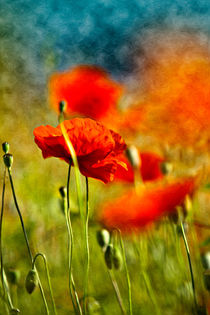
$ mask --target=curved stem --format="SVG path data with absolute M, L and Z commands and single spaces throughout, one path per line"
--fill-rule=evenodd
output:
M 189 266 L 191 277 L 192 286 L 193 292 L 194 301 L 196 312 L 197 310 L 197 304 L 195 290 L 195 285 L 193 273 L 191 259 L 190 252 L 187 240 L 184 229 L 183 222 L 181 222 L 181 227 L 182 235 L 184 242 L 187 255 L 188 259 Z
M 74 293 L 78 310 L 79 314 L 82 314 L 82 312 L 80 304 L 78 295 L 76 290 L 74 281 L 72 273 L 72 268 L 73 250 L 74 242 L 72 225 L 71 222 L 70 206 L 69 189 L 70 179 L 71 169 L 71 165 L 72 163 L 70 159 L 69 166 L 67 180 L 67 209 L 65 209 L 65 214 L 67 227 L 68 235 L 68 251 L 69 271 L 69 288 L 73 306 L 74 308 L 74 310 L 77 314 L 77 311 L 74 300 L 73 296 L 72 287 L 74 292 Z
M 53 295 L 52 287 L 50 277 L 49 270 L 47 262 L 47 259 L 45 255 L 41 253 L 37 253 L 33 259 L 32 265 L 32 269 L 34 269 L 36 260 L 39 256 L 43 258 L 45 266 L 46 273 L 48 282 L 49 290 L 50 290 L 51 300 L 52 302 L 53 308 L 55 315 L 57 315 L 57 312 L 55 303 Z
M 89 266 L 89 262 L 90 258 L 89 249 L 88 230 L 89 210 L 89 192 L 88 177 L 84 177 L 86 178 L 86 210 L 85 227 L 85 236 L 86 254 L 86 271 L 85 275 L 84 292 L 84 314 L 86 314 L 86 298 L 88 290 L 88 284 Z
M 32 253 L 30 249 L 29 243 L 26 231 L 25 229 L 23 220 L 21 212 L 18 205 L 16 196 L 14 187 L 12 177 L 11 170 L 12 169 L 8 168 L 8 172 L 11 186 L 14 202 L 18 213 L 22 228 L 24 236 L 26 243 L 27 248 L 31 263 L 33 262 L 33 257 Z M 49 311 L 47 303 L 43 289 L 40 281 L 38 273 L 37 272 L 39 283 L 39 287 L 42 297 L 45 307 L 46 313 L 49 314 Z
M 120 230 L 118 230 L 118 231 L 120 238 L 120 242 L 122 250 L 123 256 L 123 260 L 126 273 L 127 282 L 128 288 L 128 292 L 129 308 L 129 314 L 131 315 L 133 314 L 132 307 L 132 298 L 131 285 L 129 273 L 126 260 L 125 250 L 124 245 L 121 234 Z

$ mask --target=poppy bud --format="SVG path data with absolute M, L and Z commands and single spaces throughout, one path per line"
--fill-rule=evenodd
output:
M 29 294 L 31 294 L 37 286 L 38 284 L 38 278 L 37 273 L 35 269 L 31 269 L 28 274 L 26 278 L 25 285 L 26 289 Z
M 101 245 L 99 246 L 103 248 L 106 247 L 109 243 L 110 239 L 110 235 L 108 231 L 109 230 L 103 229 L 98 231 L 97 232 L 97 238 L 98 244 Z
M 67 188 L 65 186 L 61 186 L 59 189 L 60 194 L 62 198 L 66 198 L 67 196 Z
M 126 151 L 126 155 L 129 161 L 134 169 L 139 169 L 141 165 L 141 161 L 139 153 L 137 149 L 134 145 L 130 145 L 132 146 L 127 147 Z
M 112 269 L 113 253 L 113 245 L 111 244 L 109 244 L 106 249 L 104 254 L 105 262 L 108 268 L 108 269 Z
M 116 269 L 120 269 L 122 265 L 122 258 L 121 253 L 119 249 L 115 247 L 113 251 L 113 264 L 115 268 Z
M 16 308 L 12 308 L 10 311 L 10 315 L 13 315 L 21 313 L 20 312 L 20 310 Z
M 15 269 L 9 269 L 7 272 L 7 278 L 10 283 L 14 285 L 17 285 L 19 281 L 20 277 L 20 271 Z
M 182 206 L 182 209 L 184 217 L 186 217 L 188 213 L 192 210 L 192 202 L 190 197 L 189 196 L 188 194 L 185 198 L 184 202 Z
M 3 156 L 4 163 L 7 168 L 11 168 L 11 167 L 13 163 L 13 155 L 8 153 Z
M 175 224 L 177 224 L 179 220 L 179 214 L 177 209 L 176 209 L 168 215 L 169 220 L 173 222 Z
M 210 252 L 206 252 L 208 253 L 203 253 L 201 256 L 201 261 L 204 269 L 210 269 Z
M 160 167 L 162 174 L 166 175 L 171 173 L 173 169 L 173 165 L 171 163 L 167 162 L 162 162 L 160 165 Z
M 7 154 L 9 151 L 9 143 L 8 142 L 4 142 L 2 145 L 2 148 L 5 154 Z
M 204 273 L 204 283 L 206 290 L 210 291 L 210 270 Z
M 66 105 L 66 103 L 63 99 L 62 101 L 60 101 L 59 105 L 59 109 L 60 113 L 63 113 L 65 109 Z

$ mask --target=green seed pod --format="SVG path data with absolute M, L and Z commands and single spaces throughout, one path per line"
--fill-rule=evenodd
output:
M 20 312 L 20 310 L 16 308 L 12 308 L 10 311 L 10 315 L 13 315 L 21 313 Z
M 141 165 L 141 161 L 139 153 L 137 149 L 134 145 L 130 145 L 132 146 L 128 146 L 126 150 L 126 155 L 129 161 L 134 169 L 139 169 Z
M 113 251 L 113 264 L 116 270 L 117 268 L 117 270 L 120 269 L 122 266 L 122 259 L 121 250 L 120 252 L 119 248 L 115 247 Z
M 7 278 L 9 282 L 10 283 L 14 285 L 17 285 L 20 279 L 20 271 L 15 269 L 9 269 L 7 272 Z
M 62 101 L 60 101 L 59 105 L 59 109 L 60 113 L 63 113 L 65 109 L 66 105 L 66 103 L 63 99 Z
M 67 188 L 65 186 L 61 186 L 59 189 L 60 194 L 62 198 L 66 198 L 67 196 Z
M 25 285 L 27 292 L 30 294 L 34 291 L 38 284 L 38 277 L 37 273 L 35 269 L 31 269 L 28 274 L 26 278 Z
M 111 244 L 109 244 L 106 249 L 104 254 L 105 262 L 108 268 L 108 269 L 112 269 L 113 255 L 113 245 Z
M 184 217 L 185 218 L 186 218 L 188 213 L 192 210 L 192 201 L 189 195 L 188 194 L 185 198 L 184 202 L 182 206 L 182 210 Z
M 171 163 L 167 162 L 162 162 L 160 165 L 160 167 L 162 174 L 166 175 L 170 174 L 173 170 L 173 165 Z
M 13 163 L 13 155 L 8 153 L 3 156 L 4 163 L 7 168 L 11 168 L 11 167 Z
M 97 231 L 97 238 L 98 244 L 101 245 L 99 246 L 103 248 L 105 247 L 109 244 L 110 240 L 110 234 L 108 230 L 104 229 Z
M 8 142 L 4 142 L 2 145 L 2 148 L 5 154 L 7 154 L 9 151 L 9 143 Z
M 210 271 L 209 269 L 209 273 L 204 273 L 204 282 L 206 290 L 210 291 Z
M 208 253 L 203 253 L 201 256 L 201 261 L 204 269 L 210 269 L 210 252 L 206 252 Z

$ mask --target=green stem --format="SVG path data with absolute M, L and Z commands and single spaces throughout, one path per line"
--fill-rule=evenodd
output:
M 1 214 L 0 217 L 0 261 L 1 267 L 0 265 L 1 271 L 1 280 L 3 288 L 3 296 L 5 296 L 5 288 L 3 272 L 4 272 L 3 269 L 3 262 L 2 245 L 2 225 L 3 221 L 4 205 L 5 188 L 5 186 L 6 170 L 5 168 L 3 180 L 2 198 Z
M 132 298 L 131 285 L 129 273 L 126 260 L 125 249 L 121 234 L 120 230 L 118 230 L 120 238 L 120 242 L 123 255 L 123 260 L 126 273 L 127 282 L 128 290 L 129 309 L 129 314 L 131 315 L 133 314 L 132 307 Z
M 86 254 L 86 271 L 85 276 L 84 293 L 84 314 L 86 314 L 86 298 L 88 290 L 88 284 L 89 266 L 89 262 L 90 258 L 89 247 L 88 233 L 88 229 L 89 211 L 89 192 L 88 177 L 86 177 L 86 212 L 85 229 L 85 236 Z
M 34 269 L 36 260 L 40 255 L 42 257 L 44 261 L 45 267 L 48 283 L 50 293 L 51 297 L 52 304 L 53 306 L 54 314 L 57 315 L 57 312 L 55 302 L 54 300 L 52 287 L 50 277 L 49 270 L 46 257 L 45 255 L 41 253 L 37 253 L 33 259 L 32 265 L 32 269 Z
M 193 273 L 191 259 L 190 252 L 187 240 L 184 229 L 183 222 L 181 222 L 181 227 L 182 235 L 184 242 L 187 255 L 188 259 L 189 266 L 191 277 L 192 286 L 193 292 L 194 301 L 195 307 L 196 312 L 197 310 L 197 304 L 195 290 L 195 285 Z
M 26 243 L 27 248 L 31 263 L 33 262 L 33 257 L 32 253 L 30 249 L 29 243 L 26 231 L 25 229 L 23 220 L 21 212 L 18 205 L 16 196 L 14 187 L 12 177 L 11 170 L 12 169 L 8 168 L 8 172 L 11 186 L 14 202 L 18 213 L 22 228 L 24 236 Z M 39 287 L 44 304 L 45 308 L 47 314 L 49 314 L 49 311 L 47 303 L 43 289 L 40 281 L 38 273 L 37 273 L 39 281 Z
M 82 313 L 78 295 L 76 290 L 74 281 L 72 273 L 72 267 L 73 251 L 74 239 L 73 235 L 73 231 L 71 221 L 70 205 L 69 190 L 70 181 L 71 165 L 71 161 L 70 159 L 69 166 L 67 180 L 67 209 L 65 209 L 65 214 L 67 227 L 68 235 L 68 251 L 69 271 L 69 289 L 73 306 L 74 308 L 75 313 L 83 314 Z M 74 292 L 74 293 L 78 310 L 77 311 L 73 296 L 72 287 Z
M 126 313 L 122 298 L 120 292 L 117 282 L 112 271 L 107 268 L 109 276 L 113 286 L 117 300 L 120 307 L 121 311 L 123 315 L 126 315 Z

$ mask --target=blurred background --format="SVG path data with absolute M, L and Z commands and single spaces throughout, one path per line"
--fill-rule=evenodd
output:
M 196 101 L 193 105 L 197 108 L 197 100 L 206 105 L 195 115 L 200 123 L 186 127 L 197 131 L 195 137 L 187 137 L 188 153 L 183 162 L 184 166 L 197 169 L 203 162 L 209 175 L 209 161 L 208 152 L 209 145 L 210 93 L 210 53 L 209 49 L 210 15 L 210 3 L 206 0 L 161 0 L 94 0 L 90 1 L 54 0 L 24 0 L 0 0 L 0 142 L 8 141 L 11 146 L 10 152 L 14 155 L 13 173 L 16 191 L 34 251 L 45 252 L 50 262 L 56 302 L 59 306 L 59 314 L 69 314 L 71 308 L 67 291 L 67 261 L 65 223 L 59 204 L 59 187 L 66 184 L 67 164 L 55 159 L 44 160 L 33 140 L 33 129 L 42 124 L 57 125 L 57 115 L 50 107 L 48 100 L 48 80 L 51 74 L 57 71 L 63 71 L 78 64 L 94 64 L 102 67 L 108 71 L 112 78 L 126 86 L 128 104 L 146 104 L 151 112 L 150 104 L 164 104 L 164 99 L 172 97 L 175 86 L 175 93 L 186 89 L 184 84 L 180 89 L 179 76 L 173 82 L 175 69 L 180 65 L 176 62 L 180 60 L 186 65 L 182 77 L 189 73 L 193 82 L 199 82 L 206 92 L 198 91 Z M 166 231 L 164 227 L 156 230 L 156 237 L 149 245 L 150 257 L 145 262 L 154 286 L 162 310 L 161 314 L 191 314 L 191 300 L 192 295 L 189 278 L 186 274 L 185 255 L 178 271 L 173 247 L 169 247 L 165 242 Z M 35 306 L 39 300 L 38 290 L 29 300 L 23 290 L 25 276 L 29 267 L 24 242 L 7 179 L 5 208 L 6 215 L 3 227 L 3 244 L 6 265 L 8 270 L 19 269 L 21 274 L 18 285 L 12 286 L 13 294 L 24 314 L 44 314 Z M 98 227 L 92 224 L 90 238 L 92 252 L 91 269 L 90 294 L 96 298 L 102 306 L 100 314 L 120 314 L 105 267 L 102 254 L 96 243 L 95 232 Z M 132 272 L 135 305 L 134 314 L 152 314 L 154 302 L 148 296 L 148 292 L 141 275 Z M 90 191 L 97 190 L 97 194 L 91 196 L 91 209 L 92 213 L 99 204 L 123 189 L 121 185 L 106 187 L 101 183 L 90 180 Z M 158 141 L 155 150 L 159 153 L 162 149 L 162 137 L 170 128 L 164 115 L 160 121 L 157 110 L 146 126 L 153 137 L 156 131 Z M 204 187 L 198 198 L 200 206 L 199 218 L 209 224 L 209 188 L 207 175 Z M 82 289 L 82 280 L 78 274 L 83 268 L 84 256 L 75 257 L 76 280 Z M 135 259 L 135 249 L 131 248 L 127 253 L 131 271 L 138 269 L 139 262 Z M 75 213 L 76 246 L 81 247 L 81 226 Z M 169 156 L 177 162 L 184 151 L 169 150 Z M 77 213 L 75 184 L 72 178 L 72 198 L 73 210 Z M 118 274 L 118 279 L 126 300 L 126 278 Z M 181 97 L 186 102 L 195 100 L 194 94 L 188 93 Z M 175 143 L 174 133 L 168 133 L 167 144 Z M 198 234 L 202 241 L 208 232 L 200 229 Z M 196 70 L 189 71 L 187 64 L 193 60 Z M 179 127 L 186 117 L 178 116 L 179 121 L 174 123 Z M 147 133 L 144 140 L 140 139 L 141 144 L 148 143 Z M 0 172 L 2 182 L 4 168 L 3 163 Z M 198 154 L 193 151 L 199 141 Z M 148 240 L 148 234 L 142 236 L 143 242 Z M 209 248 L 209 242 L 204 247 L 206 252 Z M 185 133 L 185 129 L 181 129 L 180 134 Z M 150 144 L 154 149 L 154 140 Z M 180 141 L 185 147 L 185 141 Z M 178 106 L 175 114 L 179 111 Z

